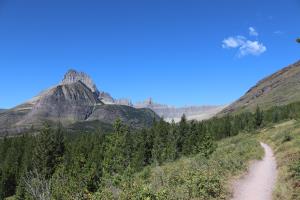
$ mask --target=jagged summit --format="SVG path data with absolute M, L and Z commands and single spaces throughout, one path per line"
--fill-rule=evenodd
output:
M 83 72 L 79 72 L 73 69 L 71 69 L 64 75 L 64 79 L 61 82 L 62 85 L 67 84 L 71 84 L 80 81 L 86 85 L 93 93 L 99 93 L 99 92 L 97 88 L 90 76 Z
M 75 83 L 79 81 L 81 82 L 85 85 L 96 95 L 99 100 L 106 104 L 114 104 L 114 100 L 109 93 L 103 91 L 99 91 L 97 87 L 90 76 L 87 74 L 83 72 L 79 72 L 73 69 L 71 69 L 64 75 L 64 79 L 63 79 L 60 84 L 63 85 L 71 84 Z

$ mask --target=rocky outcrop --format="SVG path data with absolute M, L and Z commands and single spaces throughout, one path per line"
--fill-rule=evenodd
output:
M 83 72 L 78 72 L 75 70 L 71 69 L 64 75 L 64 79 L 62 80 L 60 84 L 63 85 L 67 85 L 75 83 L 80 81 L 81 82 L 87 87 L 96 95 L 99 100 L 108 104 L 113 104 L 114 102 L 114 100 L 109 93 L 103 91 L 99 91 L 97 87 L 93 81 L 90 76 Z
M 72 69 L 71 69 L 64 75 L 64 79 L 62 80 L 60 85 L 66 85 L 75 83 L 79 81 L 80 81 L 94 93 L 97 93 L 98 91 L 98 90 L 92 79 L 88 75 L 83 72 L 78 72 Z

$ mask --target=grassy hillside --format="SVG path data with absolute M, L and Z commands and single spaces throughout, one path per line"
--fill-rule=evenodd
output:
M 266 110 L 274 106 L 279 106 L 286 105 L 290 103 L 295 102 L 300 100 L 300 84 L 299 80 L 300 76 L 300 61 L 288 66 L 265 78 L 260 81 L 254 86 L 250 89 L 241 97 L 236 101 L 223 110 L 220 114 L 221 115 L 233 113 L 240 113 L 244 111 L 255 111 L 256 106 L 258 105 L 265 110 Z
M 113 197 L 117 199 L 169 199 L 203 199 L 207 200 L 212 199 L 226 199 L 230 198 L 230 181 L 233 177 L 246 171 L 248 164 L 250 160 L 259 159 L 263 156 L 263 151 L 254 135 L 246 134 L 240 134 L 240 135 L 220 141 L 216 150 L 208 160 L 200 154 L 192 157 L 185 157 L 173 162 L 167 163 L 161 166 L 151 167 L 147 167 L 141 172 L 135 175 L 134 178 L 128 177 L 121 179 L 114 183 L 109 182 L 102 191 L 95 194 L 94 199 L 112 199 Z
M 300 121 L 292 120 L 286 122 L 271 126 L 261 131 L 261 134 L 259 135 L 259 139 L 263 140 L 270 144 L 274 150 L 276 158 L 278 165 L 278 178 L 276 186 L 274 193 L 274 200 L 283 200 L 281 199 L 289 200 L 293 200 L 300 199 Z

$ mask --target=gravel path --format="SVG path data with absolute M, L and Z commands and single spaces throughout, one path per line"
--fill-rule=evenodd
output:
M 234 196 L 232 200 L 272 200 L 272 193 L 273 189 L 276 179 L 277 174 L 276 165 L 276 161 L 273 153 L 271 148 L 267 144 L 261 143 L 261 145 L 264 149 L 265 153 L 263 160 L 254 162 L 250 167 L 248 173 L 244 177 L 234 183 Z

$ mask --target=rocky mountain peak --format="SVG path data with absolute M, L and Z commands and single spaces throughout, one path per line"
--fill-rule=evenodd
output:
M 79 72 L 75 70 L 71 69 L 64 75 L 64 78 L 61 82 L 62 85 L 75 83 L 79 81 L 80 81 L 84 84 L 94 93 L 98 93 L 98 90 L 96 86 L 90 76 L 83 72 Z

